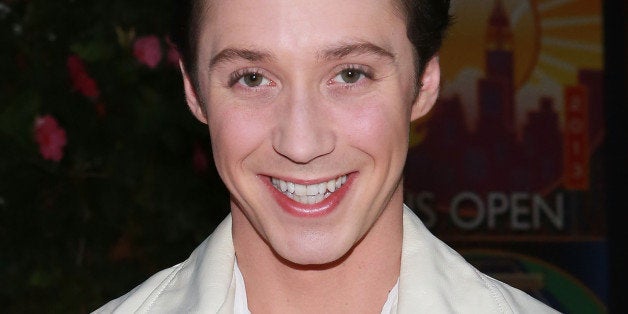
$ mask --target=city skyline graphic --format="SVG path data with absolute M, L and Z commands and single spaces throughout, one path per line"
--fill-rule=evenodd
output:
M 603 57 L 601 0 L 492 0 L 474 1 L 452 0 L 453 26 L 440 54 L 442 75 L 441 96 L 428 116 L 412 125 L 408 158 L 404 172 L 405 202 L 437 237 L 451 245 L 480 270 L 520 289 L 562 312 L 603 313 L 608 293 L 608 271 L 602 143 L 604 137 L 603 104 Z
M 417 212 L 427 208 L 427 216 L 448 216 L 465 229 L 497 230 L 499 225 L 507 225 L 503 231 L 508 232 L 518 228 L 522 230 L 538 230 L 539 234 L 566 235 L 597 235 L 603 230 L 603 217 L 593 214 L 600 209 L 594 206 L 600 185 L 597 153 L 604 134 L 602 102 L 603 74 L 601 63 L 573 62 L 561 71 L 571 73 L 572 78 L 550 72 L 561 64 L 546 46 L 555 47 L 547 40 L 555 37 L 543 34 L 546 27 L 557 34 L 557 25 L 570 29 L 583 24 L 590 25 L 594 19 L 579 17 L 542 17 L 552 12 L 575 4 L 580 1 L 524 1 L 528 7 L 519 2 L 496 0 L 490 2 L 483 26 L 476 26 L 484 32 L 480 47 L 483 59 L 478 70 L 460 66 L 455 79 L 444 78 L 442 95 L 429 116 L 413 126 L 404 182 L 408 191 L 407 201 Z M 483 210 L 516 211 L 516 206 L 529 208 L 530 221 L 517 225 L 511 217 L 510 224 L 497 224 Z M 597 50 L 589 49 L 583 56 L 582 47 L 592 45 L 561 38 L 558 43 L 577 56 L 589 58 L 591 53 L 601 60 L 601 42 Z M 535 40 L 518 33 L 513 27 L 513 17 L 524 22 L 526 9 L 537 26 L 531 27 Z M 538 42 L 527 46 L 536 57 L 526 59 L 522 67 L 516 57 L 527 54 L 517 49 L 521 38 Z M 441 63 L 446 64 L 451 57 L 443 53 Z M 564 60 L 573 60 L 568 55 L 555 53 Z M 508 219 L 504 214 L 493 219 Z

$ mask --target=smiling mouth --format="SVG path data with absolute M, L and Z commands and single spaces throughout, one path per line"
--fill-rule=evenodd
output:
M 279 179 L 275 178 L 271 178 L 272 185 L 279 191 L 291 199 L 299 203 L 306 204 L 315 204 L 321 202 L 343 186 L 347 181 L 347 174 L 328 181 L 312 184 L 305 185 Z

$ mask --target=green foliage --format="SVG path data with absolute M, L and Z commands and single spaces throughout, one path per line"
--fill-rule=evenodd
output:
M 0 303 L 5 313 L 79 313 L 90 312 L 107 301 L 123 294 L 155 272 L 185 259 L 227 213 L 227 194 L 210 161 L 208 170 L 195 169 L 192 162 L 196 146 L 201 148 L 199 154 L 211 155 L 207 129 L 188 112 L 184 101 L 178 68 L 166 60 L 168 48 L 165 39 L 169 31 L 173 0 L 136 1 L 104 0 L 91 1 L 69 0 L 0 0 L 0 160 Z M 68 134 L 63 156 L 59 162 L 44 159 L 34 138 L 34 123 L 37 117 L 50 114 Z M 95 98 L 86 97 L 74 88 L 66 65 L 69 55 L 78 55 L 99 87 L 100 95 Z M 159 36 L 164 57 L 156 68 L 152 69 L 138 61 L 133 54 L 133 39 L 147 35 Z

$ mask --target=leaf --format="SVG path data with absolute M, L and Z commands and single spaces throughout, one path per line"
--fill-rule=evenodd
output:
M 103 41 L 98 41 L 97 40 L 84 43 L 76 43 L 71 45 L 70 50 L 81 57 L 83 59 L 88 62 L 94 62 L 109 59 L 114 53 L 114 49 L 112 45 Z
M 24 145 L 31 142 L 32 136 L 32 129 L 35 117 L 39 112 L 41 104 L 41 97 L 39 93 L 33 90 L 29 89 L 23 92 L 19 95 L 10 103 L 0 111 L 0 132 L 12 136 Z

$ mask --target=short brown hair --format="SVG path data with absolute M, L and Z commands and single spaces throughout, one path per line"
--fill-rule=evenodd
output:
M 423 73 L 426 64 L 436 53 L 440 49 L 445 32 L 450 23 L 451 19 L 449 14 L 450 0 L 393 0 L 406 19 L 406 35 L 414 47 L 417 78 L 418 81 Z M 198 36 L 201 20 L 204 12 L 208 10 L 207 4 L 210 0 L 177 0 L 172 36 L 173 42 L 179 50 L 183 63 L 192 79 L 196 83 Z

